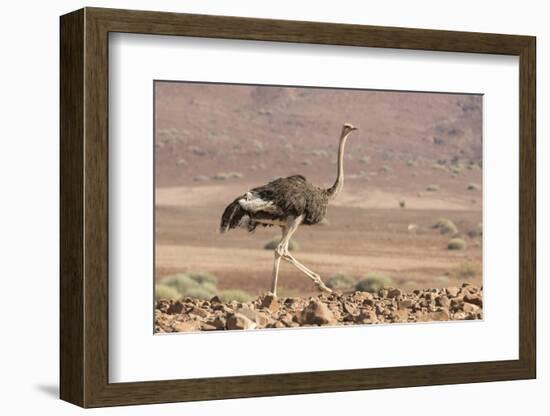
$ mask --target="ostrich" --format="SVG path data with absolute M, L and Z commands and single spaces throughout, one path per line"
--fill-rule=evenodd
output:
M 348 136 L 357 128 L 347 122 L 342 129 L 339 142 L 336 180 L 330 188 L 326 189 L 318 187 L 308 182 L 303 175 L 296 175 L 276 179 L 262 186 L 254 188 L 237 198 L 226 207 L 221 218 L 220 232 L 223 233 L 231 229 L 239 227 L 246 228 L 250 232 L 254 231 L 257 226 L 279 226 L 282 231 L 282 238 L 274 252 L 274 261 L 272 273 L 272 283 L 271 292 L 276 295 L 279 267 L 281 258 L 295 266 L 299 270 L 308 276 L 321 291 L 331 292 L 318 275 L 302 264 L 291 255 L 288 248 L 291 238 L 300 225 L 313 225 L 319 223 L 325 217 L 328 203 L 336 197 L 343 188 L 344 180 L 343 162 L 344 156 L 344 149 Z

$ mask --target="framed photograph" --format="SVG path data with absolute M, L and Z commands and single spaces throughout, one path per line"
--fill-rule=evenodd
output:
M 536 209 L 535 174 L 535 37 L 92 8 L 84 8 L 61 17 L 61 290 L 60 398 L 83 407 L 93 407 L 524 379 L 536 377 L 535 288 Z

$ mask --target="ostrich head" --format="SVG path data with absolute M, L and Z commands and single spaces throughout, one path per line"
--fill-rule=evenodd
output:
M 346 136 L 350 133 L 355 130 L 358 130 L 358 128 L 348 123 L 343 124 L 342 135 L 341 137 L 345 137 Z
M 342 128 L 342 133 L 346 134 L 351 132 L 354 130 L 359 130 L 358 128 L 353 125 L 348 123 L 344 123 L 344 125 Z

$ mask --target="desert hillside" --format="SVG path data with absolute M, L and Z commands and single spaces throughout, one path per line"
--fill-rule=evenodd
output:
M 368 276 L 388 278 L 393 286 L 405 290 L 458 286 L 465 282 L 482 285 L 482 96 L 472 95 L 270 87 L 164 82 L 155 84 L 155 240 L 156 246 L 155 275 L 158 282 L 191 272 L 215 276 L 215 287 L 192 289 L 204 299 L 225 291 L 241 291 L 249 298 L 260 295 L 270 288 L 273 252 L 263 248 L 281 232 L 274 228 L 258 229 L 253 235 L 240 230 L 218 235 L 219 219 L 226 205 L 239 195 L 274 178 L 300 173 L 319 186 L 331 185 L 336 175 L 336 152 L 342 123 L 349 122 L 360 128 L 348 141 L 345 158 L 345 183 L 343 191 L 329 208 L 326 221 L 320 225 L 300 228 L 295 236 L 296 258 L 327 280 L 336 275 L 346 275 L 356 282 Z M 279 281 L 282 294 L 289 296 L 316 294 L 310 279 L 287 264 L 282 264 Z

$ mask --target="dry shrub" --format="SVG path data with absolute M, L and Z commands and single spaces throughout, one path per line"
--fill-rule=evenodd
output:
M 383 275 L 373 273 L 369 273 L 366 277 L 359 280 L 356 285 L 355 289 L 359 291 L 376 292 L 381 289 L 388 287 L 390 287 L 394 285 L 393 281 L 390 277 Z
M 160 282 L 162 284 L 176 290 L 182 297 L 186 296 L 204 299 L 208 299 L 215 295 L 217 291 L 216 287 L 217 279 L 214 275 L 206 272 L 190 272 L 186 273 L 182 273 L 167 277 Z
M 471 238 L 481 237 L 483 233 L 483 228 L 481 222 L 478 226 L 472 229 L 467 232 L 468 236 Z
M 229 302 L 233 301 L 242 302 L 247 302 L 253 299 L 253 295 L 245 291 L 237 289 L 229 289 L 220 291 L 217 295 L 222 302 Z
M 175 288 L 165 285 L 161 283 L 157 283 L 155 286 L 155 300 L 158 301 L 162 299 L 170 300 L 174 300 L 180 298 L 181 296 L 177 290 Z
M 356 280 L 352 276 L 346 275 L 342 273 L 338 273 L 334 275 L 327 279 L 326 284 L 329 288 L 341 290 L 350 290 L 354 288 L 356 284 Z
M 434 224 L 431 228 L 437 229 L 439 230 L 441 234 L 446 234 L 455 235 L 459 232 L 456 226 L 451 220 L 444 218 L 439 218 Z
M 459 238 L 452 238 L 448 243 L 448 244 L 447 248 L 450 250 L 464 250 L 466 247 L 466 243 L 463 239 Z

